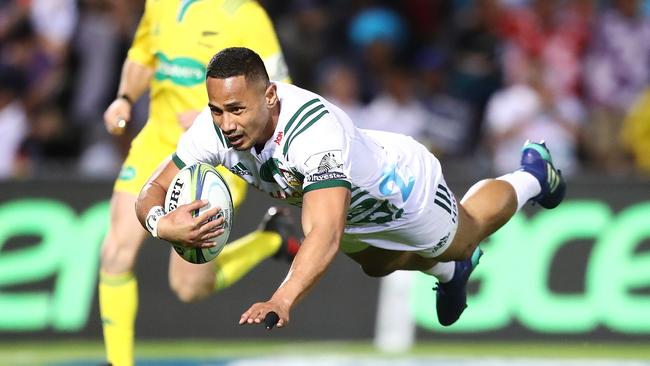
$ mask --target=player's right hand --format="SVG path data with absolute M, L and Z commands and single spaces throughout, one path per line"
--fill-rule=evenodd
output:
M 198 217 L 193 217 L 193 212 L 207 205 L 208 200 L 196 200 L 188 204 L 181 205 L 174 210 L 161 217 L 158 223 L 157 229 L 158 237 L 169 242 L 191 248 L 208 248 L 216 245 L 212 240 L 225 232 L 221 227 L 225 220 L 223 216 L 210 220 L 212 218 L 217 215 L 221 208 L 215 207 L 202 213 Z
M 239 325 L 254 324 L 259 324 L 266 321 L 266 317 L 270 312 L 274 312 L 277 317 L 277 323 L 275 324 L 268 324 L 268 330 L 271 330 L 273 326 L 277 324 L 278 328 L 281 328 L 285 326 L 289 323 L 289 314 L 290 310 L 288 305 L 276 300 L 272 299 L 265 302 L 255 303 L 245 312 L 240 316 Z
M 107 131 L 111 134 L 116 135 L 120 135 L 124 132 L 126 125 L 130 120 L 131 116 L 131 104 L 126 100 L 122 98 L 116 98 L 109 106 L 104 113 L 104 120 Z

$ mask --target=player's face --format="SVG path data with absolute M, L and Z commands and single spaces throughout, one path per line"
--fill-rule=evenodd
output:
M 275 84 L 267 87 L 260 82 L 247 82 L 244 76 L 237 76 L 224 79 L 207 77 L 207 88 L 210 107 L 214 123 L 219 127 L 234 149 L 243 151 L 248 150 L 255 146 L 262 148 L 266 142 L 272 137 L 275 126 L 271 117 L 271 109 L 276 104 Z

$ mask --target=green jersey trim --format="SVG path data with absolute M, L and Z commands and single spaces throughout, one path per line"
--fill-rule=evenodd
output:
M 288 136 L 284 146 L 283 153 L 285 157 L 287 156 L 288 148 L 295 138 L 306 130 L 326 114 L 330 113 L 328 112 L 330 111 L 324 110 L 320 113 L 309 122 L 299 131 L 295 133 L 293 133 L 297 130 L 300 125 L 299 123 L 293 131 L 291 136 Z M 314 108 L 314 113 L 315 111 L 320 108 Z
M 352 189 L 352 196 L 350 202 L 351 206 L 353 204 L 359 199 L 367 195 L 369 195 L 368 192 L 362 191 L 364 190 L 358 191 L 358 187 L 354 187 L 354 189 Z
M 287 136 L 289 130 L 294 122 L 303 111 L 311 105 L 319 101 L 320 100 L 316 98 L 309 101 L 300 107 L 290 119 L 289 121 L 286 125 L 284 131 L 284 135 Z
M 179 11 L 177 17 L 177 22 L 182 22 L 182 21 L 187 10 L 190 6 L 191 5 L 200 0 L 186 0 L 181 3 Z
M 187 165 L 176 155 L 178 154 L 174 153 L 172 155 L 172 160 L 176 166 L 180 169 L 182 169 Z
M 306 193 L 310 191 L 327 188 L 338 187 L 344 187 L 351 190 L 351 183 L 347 181 L 341 180 L 327 180 L 311 184 L 303 189 L 303 193 Z
M 315 113 L 319 110 L 325 108 L 323 104 L 318 104 L 313 108 L 308 111 L 310 112 L 305 113 L 301 119 L 296 123 L 295 128 L 292 129 L 289 133 L 285 134 L 286 136 L 286 140 L 288 141 L 295 133 L 305 120 Z

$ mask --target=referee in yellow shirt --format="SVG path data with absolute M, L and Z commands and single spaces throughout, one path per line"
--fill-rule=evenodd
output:
M 149 119 L 143 129 L 132 142 L 129 153 L 115 184 L 111 202 L 110 226 L 102 249 L 99 288 L 100 309 L 108 362 L 116 366 L 133 365 L 134 327 L 138 301 L 137 283 L 133 271 L 139 248 L 148 234 L 140 225 L 135 215 L 134 206 L 137 195 L 160 161 L 174 152 L 180 135 L 190 126 L 194 118 L 207 104 L 205 81 L 205 68 L 212 55 L 226 47 L 241 46 L 253 49 L 262 57 L 272 80 L 289 81 L 288 71 L 273 26 L 264 9 L 256 1 L 238 0 L 147 0 L 144 12 L 122 70 L 117 97 L 104 113 L 106 129 L 113 134 L 121 134 L 130 120 L 132 103 L 148 89 L 150 93 Z M 200 265 L 187 263 L 175 254 L 171 254 L 169 275 L 171 286 L 182 301 L 190 301 L 202 298 L 217 290 L 228 287 L 264 259 L 297 245 L 297 236 L 291 236 L 290 218 L 281 211 L 273 216 L 267 216 L 266 226 L 228 245 L 214 261 Z M 228 180 L 235 206 L 239 205 L 245 197 L 246 183 L 220 166 L 220 173 Z

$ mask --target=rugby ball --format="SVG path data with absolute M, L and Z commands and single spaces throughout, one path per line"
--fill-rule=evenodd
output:
M 223 178 L 213 166 L 203 163 L 200 163 L 181 169 L 173 179 L 167 191 L 165 202 L 165 213 L 175 210 L 178 206 L 190 203 L 195 200 L 207 199 L 209 203 L 204 207 L 191 213 L 195 217 L 214 207 L 222 208 L 216 215 L 208 220 L 213 220 L 223 216 L 225 221 L 222 226 L 224 233 L 214 239 L 216 246 L 209 248 L 190 248 L 177 244 L 172 243 L 174 250 L 186 261 L 197 264 L 209 262 L 218 255 L 226 244 L 232 227 L 233 207 L 233 201 L 228 186 Z

